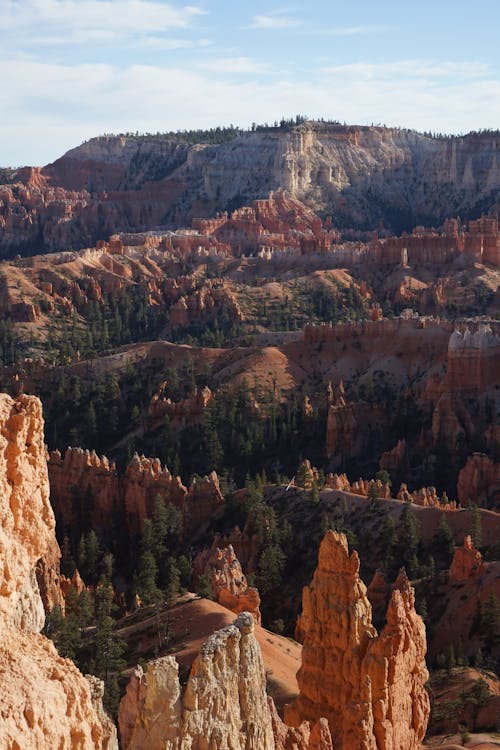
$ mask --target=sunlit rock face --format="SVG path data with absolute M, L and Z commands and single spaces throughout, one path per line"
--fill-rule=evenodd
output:
M 311 585 L 304 588 L 302 614 L 298 620 L 297 634 L 303 642 L 302 665 L 297 676 L 300 693 L 298 699 L 285 709 L 285 721 L 297 727 L 303 720 L 315 721 L 326 716 L 331 731 L 334 747 L 344 750 L 411 750 L 419 747 L 426 730 L 430 709 L 428 696 L 424 687 L 428 674 L 425 663 L 426 644 L 425 627 L 421 618 L 415 612 L 413 590 L 405 576 L 400 576 L 391 597 L 387 611 L 387 623 L 379 636 L 372 623 L 372 609 L 366 594 L 366 587 L 359 577 L 359 559 L 356 552 L 349 554 L 345 535 L 329 531 L 321 542 L 318 564 Z
M 44 555 L 53 553 L 56 546 L 54 517 L 49 501 L 49 486 L 43 438 L 42 405 L 37 398 L 21 394 L 16 400 L 0 393 L 0 695 L 1 717 L 0 746 L 8 748 L 31 748 L 38 750 L 69 748 L 113 750 L 117 748 L 116 729 L 102 709 L 102 683 L 95 678 L 86 679 L 71 661 L 59 657 L 52 643 L 38 632 L 44 625 L 44 609 L 35 572 L 36 565 Z

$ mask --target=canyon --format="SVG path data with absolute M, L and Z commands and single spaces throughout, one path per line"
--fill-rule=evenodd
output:
M 490 132 L 439 138 L 399 129 L 304 122 L 222 132 L 218 143 L 195 142 L 191 134 L 105 136 L 90 140 L 46 166 L 6 170 L 0 192 L 0 391 L 0 548 L 0 748 L 121 748 L 322 750 L 419 750 L 423 742 L 446 743 L 443 733 L 493 731 L 498 703 L 500 644 L 500 387 L 500 257 L 498 136 Z
M 178 142 L 175 138 L 161 137 L 106 136 L 90 140 L 46 167 L 23 168 L 10 175 L 11 182 L 1 189 L 2 254 L 85 247 L 112 232 L 146 230 L 161 225 L 183 224 L 200 215 L 206 217 L 252 200 L 265 198 L 271 191 L 282 188 L 314 209 L 337 216 L 344 226 L 376 229 L 382 216 L 385 225 L 395 231 L 428 223 L 439 225 L 446 218 L 459 215 L 476 219 L 479 207 L 497 208 L 496 196 L 500 179 L 497 138 L 487 133 L 448 138 L 434 138 L 411 131 L 387 128 L 346 126 L 319 122 L 306 122 L 288 129 L 272 128 L 265 132 L 242 132 L 226 142 L 214 145 Z

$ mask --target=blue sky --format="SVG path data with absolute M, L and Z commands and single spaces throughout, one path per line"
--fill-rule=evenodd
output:
M 422 0 L 418 3 L 364 0 L 351 4 L 335 0 L 300 3 L 259 2 L 245 3 L 204 0 L 187 5 L 159 0 L 0 0 L 0 165 L 46 164 L 86 139 L 102 133 L 131 131 L 150 132 L 231 124 L 243 126 L 300 114 L 361 124 L 381 123 L 427 130 L 460 133 L 472 129 L 500 127 L 500 0 L 477 0 L 473 5 L 455 0 Z

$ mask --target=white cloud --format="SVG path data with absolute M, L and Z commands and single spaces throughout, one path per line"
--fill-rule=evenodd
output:
M 394 64 L 336 66 L 307 76 L 307 80 L 296 78 L 285 80 L 277 73 L 268 73 L 263 79 L 235 80 L 223 74 L 230 59 L 235 70 L 251 70 L 254 63 L 245 57 L 214 60 L 207 69 L 134 65 L 121 69 L 108 64 L 68 65 L 42 63 L 26 59 L 0 62 L 0 110 L 2 114 L 2 138 L 0 142 L 0 165 L 38 164 L 50 162 L 83 140 L 102 133 L 131 131 L 152 132 L 189 128 L 209 127 L 233 123 L 246 127 L 252 122 L 271 122 L 300 113 L 359 124 L 382 123 L 435 131 L 458 132 L 487 127 L 497 127 L 500 120 L 500 82 L 487 68 L 466 62 L 401 61 Z
M 389 26 L 373 25 L 362 25 L 358 26 L 340 27 L 335 27 L 325 30 L 324 33 L 336 36 L 351 36 L 386 33 L 393 31 L 393 28 Z
M 252 17 L 252 21 L 251 28 L 256 29 L 273 30 L 294 28 L 302 25 L 302 21 L 296 18 L 279 14 L 272 15 L 257 15 Z
M 205 60 L 197 64 L 196 68 L 209 72 L 227 74 L 260 74 L 270 70 L 270 65 L 266 63 L 256 61 L 244 56 L 238 57 L 226 57 L 210 60 Z
M 19 30 L 26 33 L 32 28 L 40 41 L 46 35 L 50 44 L 56 39 L 61 43 L 68 39 L 81 41 L 98 39 L 101 34 L 110 35 L 115 38 L 119 36 L 165 33 L 190 27 L 197 16 L 204 14 L 203 10 L 194 6 L 177 7 L 171 4 L 150 0 L 0 0 L 0 31 L 12 34 Z
M 454 62 L 423 60 L 401 60 L 392 62 L 374 64 L 370 63 L 358 63 L 333 66 L 326 66 L 320 69 L 322 73 L 333 76 L 348 76 L 357 79 L 384 79 L 397 80 L 401 78 L 429 78 L 436 79 L 455 78 L 459 79 L 468 78 L 478 78 L 487 76 L 490 68 L 485 64 L 474 62 Z

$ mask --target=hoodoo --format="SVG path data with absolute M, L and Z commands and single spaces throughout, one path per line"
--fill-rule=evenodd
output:
M 400 575 L 388 606 L 386 625 L 379 636 L 372 623 L 372 609 L 366 594 L 366 588 L 359 576 L 359 559 L 355 550 L 350 556 L 345 535 L 329 531 L 321 542 L 318 565 L 311 584 L 303 589 L 303 610 L 297 625 L 297 634 L 303 642 L 302 665 L 297 676 L 300 694 L 297 700 L 285 709 L 286 722 L 296 726 L 303 720 L 316 721 L 322 716 L 327 718 L 335 748 L 345 750 L 417 750 L 424 736 L 430 712 L 429 699 L 424 686 L 428 676 L 425 661 L 426 646 L 425 625 L 414 609 L 414 592 L 405 575 Z

